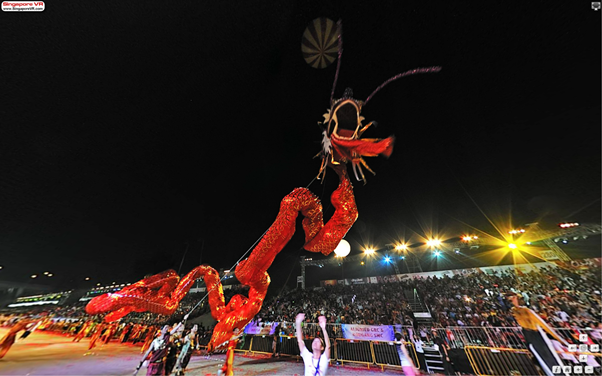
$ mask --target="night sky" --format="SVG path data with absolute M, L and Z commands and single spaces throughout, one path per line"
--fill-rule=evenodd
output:
M 601 48 L 600 13 L 592 10 L 589 2 L 482 2 L 464 6 L 455 0 L 428 5 L 420 1 L 337 2 L 310 1 L 164 2 L 150 0 L 136 5 L 125 2 L 48 2 L 42 13 L 2 13 L 0 23 L 0 177 L 0 281 L 28 282 L 31 274 L 54 273 L 53 279 L 39 277 L 35 283 L 52 283 L 62 288 L 137 281 L 145 275 L 180 266 L 183 254 L 188 249 L 181 271 L 186 273 L 201 262 L 228 270 L 275 220 L 281 199 L 296 187 L 306 187 L 318 173 L 321 134 L 317 124 L 328 107 L 336 64 L 320 71 L 307 65 L 301 55 L 301 37 L 306 26 L 318 16 L 343 21 L 343 57 L 335 98 L 351 86 L 357 99 L 364 99 L 387 78 L 415 67 L 442 66 L 441 72 L 403 78 L 378 92 L 361 114 L 379 125 L 363 135 L 374 139 L 396 135 L 395 150 L 390 158 L 368 158 L 368 165 L 377 173 L 365 184 L 354 182 L 359 219 L 347 236 L 354 255 L 366 244 L 382 247 L 401 239 L 418 239 L 417 235 L 458 236 L 472 228 L 493 233 L 489 219 L 512 227 L 534 222 L 554 224 L 564 220 L 600 224 Z M 303 236 L 300 228 L 269 269 L 275 283 L 294 282 L 299 256 L 315 256 L 302 250 Z M 334 212 L 328 200 L 338 181 L 330 170 L 323 185 L 316 181 L 308 187 L 322 199 L 326 218 Z M 599 239 L 593 253 L 600 253 Z

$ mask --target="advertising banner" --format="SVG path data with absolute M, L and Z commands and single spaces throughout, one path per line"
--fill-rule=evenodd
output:
M 343 335 L 345 339 L 356 340 L 381 341 L 395 341 L 393 327 L 389 325 L 374 326 L 368 325 L 358 325 L 342 324 L 342 329 Z
M 278 323 L 263 324 L 257 325 L 253 325 L 253 323 L 252 323 L 248 325 L 247 325 L 244 330 L 245 333 L 251 335 L 273 335 L 276 327 Z

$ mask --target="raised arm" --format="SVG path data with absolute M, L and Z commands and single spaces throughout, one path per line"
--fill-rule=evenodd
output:
M 170 331 L 170 335 L 171 335 L 175 334 L 178 330 L 184 326 L 188 317 L 188 314 L 184 316 L 183 321 L 179 323 Z
M 324 352 L 328 357 L 330 360 L 330 343 L 328 334 L 326 328 L 326 323 L 327 321 L 325 316 L 320 316 L 318 319 L 319 325 L 322 329 L 322 330 L 324 337 L 324 345 L 325 347 Z
M 305 318 L 305 314 L 303 313 L 299 313 L 296 317 L 296 335 L 300 351 L 301 352 L 305 349 L 305 345 L 303 340 L 303 336 L 301 328 L 301 323 Z

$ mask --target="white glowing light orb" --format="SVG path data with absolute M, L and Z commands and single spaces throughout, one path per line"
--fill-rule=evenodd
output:
M 346 257 L 350 252 L 350 245 L 346 240 L 342 239 L 339 244 L 335 249 L 334 251 L 337 257 Z

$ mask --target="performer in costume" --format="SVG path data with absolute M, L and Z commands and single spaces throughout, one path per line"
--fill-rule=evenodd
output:
M 183 346 L 183 342 L 182 333 L 183 327 L 176 329 L 171 336 L 168 345 L 168 350 L 165 362 L 165 374 L 170 375 L 174 368 L 181 352 Z
M 24 319 L 22 319 L 15 324 L 3 338 L 0 342 L 0 359 L 2 359 L 7 353 L 14 343 L 16 339 L 17 334 L 22 330 L 26 330 L 31 323 L 31 321 Z
M 180 354 L 176 363 L 175 371 L 178 376 L 184 375 L 184 372 L 189 362 L 196 345 L 196 335 L 199 327 L 195 324 L 189 333 L 184 337 L 183 341 L 183 345 Z
M 21 336 L 20 339 L 24 339 L 26 338 L 38 328 L 42 322 L 42 320 L 40 320 L 34 323 L 31 323 Z
M 525 307 L 513 307 L 512 312 L 517 322 L 522 328 L 522 332 L 530 350 L 547 376 L 554 376 L 552 370 L 554 366 L 563 366 L 563 362 L 558 355 L 553 345 L 545 333 L 547 333 L 564 346 L 568 347 L 566 340 L 557 334 L 542 318 L 529 308 Z
M 233 367 L 234 351 L 236 349 L 240 335 L 239 332 L 240 332 L 238 328 L 235 328 L 233 334 L 231 338 L 228 342 L 226 356 L 226 360 L 222 368 L 218 369 L 217 375 L 220 376 L 224 375 L 227 376 L 232 376 L 234 375 L 233 371 Z
M 135 324 L 129 337 L 132 341 L 133 344 L 146 341 L 147 337 L 149 333 L 150 326 L 148 325 Z M 152 327 L 152 333 L 150 336 L 150 341 L 156 336 L 156 332 L 161 328 Z M 144 350 L 143 352 L 147 349 Z
M 119 340 L 120 344 L 121 343 L 127 342 L 132 331 L 134 326 L 132 323 L 127 323 L 129 324 L 125 324 L 124 329 L 123 327 Z
M 147 329 L 147 331 L 145 341 L 141 349 L 141 353 L 144 353 L 150 346 L 155 337 L 159 335 L 161 330 L 155 327 L 156 326 L 152 326 Z
M 304 362 L 305 371 L 304 376 L 325 376 L 328 369 L 330 358 L 330 344 L 328 335 L 326 329 L 326 320 L 325 316 L 319 316 L 318 321 L 323 333 L 324 339 L 317 337 L 312 341 L 312 352 L 308 351 L 303 340 L 301 324 L 305 318 L 305 313 L 299 313 L 296 317 L 296 336 L 300 350 L 300 354 Z
M 96 345 L 96 343 L 99 339 L 105 330 L 107 330 L 108 324 L 102 323 L 98 325 L 96 325 L 95 331 L 92 335 L 90 339 L 90 343 L 88 349 L 89 350 L 93 349 Z
M 151 343 L 149 347 L 144 354 L 142 360 L 139 364 L 134 374 L 135 376 L 139 370 L 145 363 L 148 364 L 147 372 L 147 376 L 156 375 L 168 375 L 172 372 L 167 373 L 166 364 L 171 337 L 173 335 L 179 330 L 183 323 L 179 323 L 170 331 L 169 325 L 165 325 L 161 330 L 158 335 Z
M 80 342 L 82 338 L 84 338 L 88 333 L 91 330 L 93 322 L 90 319 L 83 324 L 78 332 L 73 339 L 73 342 Z
M 111 340 L 117 329 L 118 325 L 117 323 L 112 323 L 114 324 L 109 325 L 102 336 L 101 342 L 104 344 L 108 344 Z
M 165 375 L 165 364 L 168 351 L 168 345 L 170 337 L 167 326 L 165 326 L 158 337 L 154 339 L 143 358 L 143 362 L 147 362 L 147 376 L 161 376 Z M 142 363 L 138 367 L 135 374 L 137 373 Z

